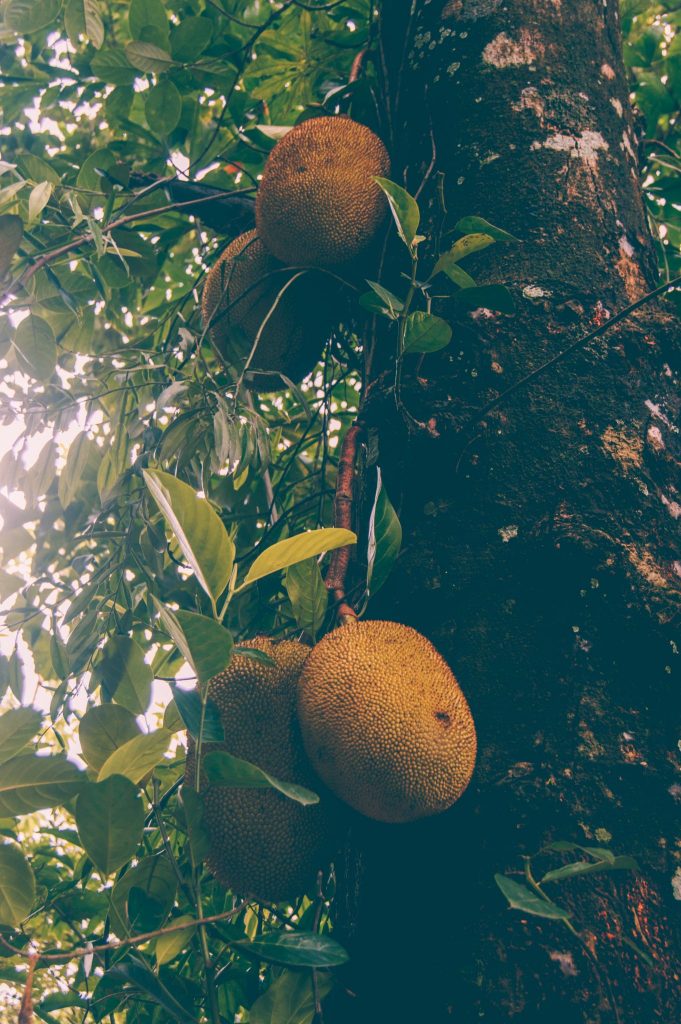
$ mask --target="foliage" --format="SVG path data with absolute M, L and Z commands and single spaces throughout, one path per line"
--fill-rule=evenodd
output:
M 396 346 L 396 398 L 405 356 L 415 363 L 451 342 L 451 326 L 431 311 L 433 298 L 510 313 L 509 295 L 501 285 L 479 286 L 460 264 L 469 253 L 513 241 L 503 230 L 475 217 L 456 224 L 457 240 L 423 267 L 418 203 L 397 184 L 382 178 L 409 268 L 402 295 L 372 280 L 325 348 L 324 360 L 304 386 L 257 397 L 241 391 L 204 337 L 197 301 L 204 274 L 226 243 L 204 225 L 246 217 L 263 163 L 284 127 L 314 114 L 345 111 L 373 125 L 377 100 L 373 64 L 348 85 L 351 62 L 375 34 L 370 0 L 110 0 L 4 0 L 0 33 L 0 105 L 3 130 L 0 169 L 0 359 L 4 360 L 0 420 L 10 440 L 0 462 L 1 598 L 6 653 L 0 659 L 0 937 L 0 996 L 18 1007 L 30 942 L 41 951 L 33 981 L 36 1015 L 48 1023 L 77 1021 L 232 1020 L 244 1008 L 254 1024 L 309 1024 L 345 953 L 328 935 L 331 885 L 287 908 L 260 906 L 222 890 L 205 870 L 200 794 L 181 789 L 186 731 L 201 745 L 222 738 L 207 681 L 228 664 L 241 639 L 258 634 L 320 636 L 333 620 L 319 562 L 324 553 L 355 538 L 331 529 L 338 437 L 355 417 L 363 368 L 352 329 L 366 313 L 388 319 Z M 677 272 L 679 127 L 672 114 L 681 90 L 676 6 L 628 0 L 624 7 L 627 61 L 647 124 L 647 192 L 651 216 L 666 235 L 659 252 L 671 275 Z M 384 584 L 399 554 L 402 530 L 378 470 L 365 554 L 367 595 Z M 234 757 L 207 755 L 206 766 L 225 785 L 273 786 L 286 798 L 311 803 L 317 796 Z M 221 206 L 210 191 L 183 199 L 173 185 L 188 178 L 237 198 Z

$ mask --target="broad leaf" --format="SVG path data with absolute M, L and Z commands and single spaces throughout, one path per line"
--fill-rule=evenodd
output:
M 404 188 L 385 178 L 375 177 L 374 179 L 387 197 L 400 237 L 411 251 L 416 235 L 420 220 L 420 214 L 417 202 Z
M 213 27 L 211 22 L 208 18 L 191 16 L 183 19 L 180 23 L 171 30 L 171 54 L 174 59 L 181 62 L 189 62 L 195 60 L 210 43 L 213 32 Z
M 468 234 L 457 240 L 449 251 L 441 256 L 436 265 L 436 273 L 441 260 L 448 264 L 457 262 L 469 255 L 482 250 L 495 243 L 495 239 L 490 235 L 483 233 Z
M 4 10 L 4 26 L 24 36 L 33 32 L 53 26 L 60 10 L 62 0 L 9 0 Z
M 571 912 L 560 907 L 548 899 L 544 899 L 526 886 L 502 874 L 495 874 L 495 882 L 508 901 L 510 907 L 531 915 L 552 919 L 567 920 L 572 916 Z
M 187 662 L 198 678 L 200 683 L 204 684 L 227 667 L 231 659 L 233 647 L 233 638 L 231 633 L 215 620 L 199 614 L 183 610 L 171 611 L 154 597 L 154 604 L 164 626 Z
M 63 508 L 67 508 L 74 501 L 78 494 L 84 472 L 92 456 L 99 458 L 99 450 L 95 442 L 83 431 L 76 436 L 69 447 L 65 465 L 61 471 L 58 486 L 58 495 Z
M 99 771 L 98 778 L 99 782 L 116 775 L 123 776 L 138 785 L 163 759 L 172 738 L 172 733 L 164 729 L 160 729 L 151 733 L 141 734 L 129 740 L 109 755 Z
M 548 872 L 541 878 L 541 883 L 561 881 L 568 878 L 589 874 L 618 870 L 627 870 L 638 871 L 639 867 L 635 859 L 629 856 L 616 856 L 610 859 L 583 861 L 574 862 Z
M 65 804 L 80 791 L 85 780 L 84 775 L 74 764 L 61 755 L 41 756 L 27 754 L 17 756 L 0 767 L 0 817 L 13 817 Z
M 266 962 L 280 964 L 291 967 L 324 968 L 339 966 L 348 961 L 348 954 L 338 942 L 328 936 L 310 932 L 277 932 L 249 941 L 232 941 L 232 945 L 247 955 Z
M 428 353 L 440 350 L 448 345 L 452 337 L 452 330 L 448 323 L 438 316 L 421 311 L 417 311 L 407 316 L 404 344 L 404 353 Z
M 305 806 L 319 803 L 318 795 L 306 788 L 297 784 L 280 780 L 247 761 L 241 759 L 222 751 L 214 751 L 207 754 L 204 759 L 204 770 L 210 782 L 215 785 L 250 789 L 273 788 L 289 798 Z
M 485 308 L 510 315 L 515 314 L 515 305 L 511 292 L 503 285 L 484 285 L 463 289 L 451 297 L 459 306 L 472 309 L 479 308 Z
M 191 487 L 170 474 L 157 470 L 144 470 L 144 479 L 175 536 L 185 557 L 203 588 L 212 599 L 216 600 L 224 590 L 231 575 L 234 559 L 234 546 L 225 528 L 217 514 L 206 500 L 198 497 Z
M 314 557 L 337 548 L 356 543 L 356 536 L 351 530 L 332 528 L 323 528 L 288 538 L 274 544 L 257 557 L 249 569 L 240 589 L 257 580 L 310 557 Z
M 23 749 L 39 730 L 42 722 L 42 715 L 38 710 L 31 707 L 21 707 L 8 710 L 0 716 L 0 765 L 8 761 Z
M 133 42 L 126 45 L 125 53 L 131 65 L 142 72 L 160 74 L 167 71 L 176 64 L 168 52 L 151 43 L 141 42 Z
M 142 961 L 130 957 L 123 963 L 118 963 L 108 971 L 107 977 L 112 981 L 121 981 L 144 996 L 145 1001 L 150 1001 L 162 1008 L 165 1021 L 174 1020 L 182 1024 L 187 1024 L 196 1020 L 195 1015 L 190 1012 L 188 1008 L 180 1004 L 154 973 L 150 971 Z
M 105 35 L 103 22 L 99 6 L 99 0 L 83 0 L 85 33 L 95 49 L 100 49 L 103 44 Z
M 375 594 L 386 581 L 400 552 L 402 540 L 402 530 L 400 522 L 383 485 L 380 468 L 377 475 L 377 485 L 375 501 L 370 517 L 369 528 L 367 585 L 370 595 Z
M 12 259 L 18 249 L 23 237 L 23 223 L 20 217 L 12 214 L 0 215 L 0 278 L 4 277 L 10 267 Z
M 164 80 L 145 93 L 145 117 L 154 134 L 164 136 L 169 134 L 177 127 L 182 111 L 182 98 L 176 86 L 170 80 Z
M 101 875 L 107 876 L 128 862 L 135 854 L 142 837 L 145 818 L 144 806 L 133 783 L 119 775 L 114 775 L 102 781 L 87 783 L 78 796 L 75 807 L 75 819 L 81 841 L 86 852 Z
M 49 380 L 55 370 L 57 354 L 56 344 L 52 328 L 43 318 L 30 313 L 18 326 L 13 341 L 13 346 L 18 368 L 29 376 L 40 381 Z
M 153 673 L 150 665 L 145 662 L 143 650 L 134 639 L 125 635 L 114 635 L 108 640 L 96 665 L 93 676 L 101 685 L 107 697 L 136 715 L 145 713 L 151 700 L 151 685 L 153 681 Z
M 130 0 L 128 15 L 128 22 L 130 33 L 133 39 L 139 41 L 149 41 L 156 39 L 160 45 L 165 45 L 168 39 L 169 29 L 168 17 L 162 0 Z
M 476 280 L 459 266 L 457 260 L 452 254 L 448 252 L 442 255 L 436 263 L 431 276 L 432 277 L 441 272 L 445 273 L 459 288 L 467 288 L 476 287 Z
M 519 240 L 515 236 L 493 225 L 483 218 L 475 216 L 466 216 L 458 221 L 454 229 L 457 232 L 463 234 L 480 233 L 484 233 L 490 236 L 497 241 L 517 242 Z
M 284 583 L 298 628 L 308 633 L 315 639 L 324 622 L 328 604 L 328 591 L 324 583 L 317 559 L 311 558 L 288 567 L 285 577 Z
M 203 707 L 201 697 L 197 690 L 184 690 L 174 685 L 173 692 L 175 705 L 183 723 L 191 737 L 198 741 Z M 207 743 L 212 742 L 224 743 L 224 731 L 218 706 L 208 697 L 205 706 L 203 721 L 202 741 Z
M 272 981 L 268 988 L 251 1006 L 249 1012 L 249 1024 L 312 1024 L 315 1017 L 315 992 L 312 977 L 308 971 L 298 970 L 286 970 Z M 328 974 L 324 973 L 317 977 L 317 989 L 320 999 L 325 998 L 332 986 L 332 979 Z
M 140 733 L 134 714 L 125 707 L 115 704 L 104 704 L 89 709 L 79 723 L 79 733 L 82 755 L 88 766 L 98 772 L 111 754 Z
M 53 190 L 53 184 L 47 181 L 43 181 L 38 184 L 30 191 L 28 202 L 28 215 L 29 223 L 36 221 L 49 200 Z
M 16 927 L 26 918 L 32 909 L 35 898 L 35 879 L 32 869 L 16 843 L 3 843 L 0 847 L 0 925 Z
M 157 964 L 161 965 L 171 961 L 187 947 L 195 930 L 194 918 L 189 915 L 182 915 L 169 922 L 174 927 L 180 924 L 187 923 L 188 927 L 169 932 L 156 938 L 154 950 Z

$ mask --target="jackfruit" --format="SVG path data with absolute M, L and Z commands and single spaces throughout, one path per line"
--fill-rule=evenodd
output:
M 365 126 L 344 117 L 321 117 L 302 122 L 287 133 L 271 152 L 266 163 L 256 198 L 256 222 L 258 233 L 267 249 L 278 259 L 290 265 L 328 267 L 349 263 L 362 253 L 373 239 L 387 211 L 386 197 L 371 177 L 389 174 L 390 162 L 386 148 L 376 134 Z
M 333 793 L 360 813 L 383 822 L 405 822 L 443 811 L 458 799 L 470 781 L 476 757 L 476 732 L 467 701 L 448 665 L 428 640 L 411 627 L 388 621 L 353 621 L 326 635 L 312 650 L 304 666 L 299 680 L 298 715 L 305 748 L 314 769 Z
M 247 789 L 212 785 L 202 777 L 200 793 L 203 803 L 203 821 L 209 837 L 208 867 L 220 883 L 237 893 L 275 902 L 313 891 L 318 869 L 326 867 L 332 850 L 333 812 L 329 798 L 315 805 L 303 806 L 273 789 Z M 261 650 L 276 662 L 274 667 L 243 655 L 235 655 L 226 670 L 209 682 L 209 695 L 219 709 L 225 737 L 224 744 L 207 743 L 202 747 L 202 757 L 212 750 L 222 750 L 252 763 L 283 781 L 298 783 L 319 793 L 319 784 L 306 760 L 296 720 L 296 696 L 298 676 L 310 648 L 293 640 L 276 643 L 261 636 L 241 645 Z M 195 744 L 190 738 L 184 783 L 195 786 Z
M 328 279 L 322 282 L 320 273 L 310 272 L 297 277 L 267 253 L 255 230 L 251 230 L 233 240 L 207 275 L 202 298 L 202 319 L 218 352 L 238 376 L 248 366 L 245 384 L 258 391 L 272 391 L 287 387 L 285 377 L 297 384 L 312 370 L 319 359 L 328 333 L 333 305 L 332 286 Z

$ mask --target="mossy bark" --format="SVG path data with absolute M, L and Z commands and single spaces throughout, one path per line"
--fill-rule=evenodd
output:
M 442 220 L 438 172 L 443 174 L 447 229 L 465 214 L 481 215 L 516 235 L 522 244 L 494 246 L 466 264 L 480 282 L 504 282 L 512 289 L 518 310 L 514 318 L 482 311 L 456 318 L 445 300 L 437 311 L 454 323 L 454 341 L 445 352 L 405 367 L 402 399 L 424 430 L 409 429 L 396 409 L 388 358 L 376 360 L 364 415 L 378 442 L 379 462 L 404 528 L 403 551 L 391 581 L 370 607 L 370 615 L 406 622 L 425 633 L 449 660 L 472 706 L 480 741 L 478 768 L 468 792 L 448 813 L 412 826 L 384 827 L 358 820 L 340 880 L 339 931 L 354 957 L 344 980 L 351 993 L 328 1007 L 332 1021 L 496 1022 L 590 1024 L 670 1022 L 681 1018 L 679 970 L 681 908 L 672 885 L 681 861 L 679 830 L 679 551 L 678 323 L 658 301 L 548 371 L 479 421 L 479 411 L 501 391 L 659 283 L 638 180 L 636 131 L 622 65 L 616 3 L 591 0 L 393 0 L 382 9 L 380 59 L 386 94 L 385 136 L 393 146 L 393 178 L 418 191 L 427 233 L 437 236 Z M 546 887 L 552 898 L 572 911 L 583 945 L 561 924 L 509 910 L 492 877 L 499 871 L 522 881 L 522 857 L 557 839 L 602 846 L 609 835 L 612 851 L 637 857 L 642 871 L 586 876 Z M 392 351 L 389 333 L 375 351 Z M 561 861 L 539 859 L 539 871 Z

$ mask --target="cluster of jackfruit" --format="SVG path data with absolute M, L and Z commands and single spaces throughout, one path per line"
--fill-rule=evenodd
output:
M 203 780 L 204 818 L 210 837 L 209 866 L 219 881 L 236 892 L 276 901 L 312 890 L 315 878 L 333 856 L 339 817 L 334 796 L 366 816 L 385 822 L 406 822 L 443 811 L 457 800 L 470 782 L 476 755 L 476 732 L 467 701 L 449 667 L 428 640 L 412 628 L 392 622 L 354 621 L 329 633 L 311 649 L 296 641 L 273 642 L 261 636 L 248 643 L 269 655 L 274 665 L 236 655 L 227 670 L 211 680 L 210 695 L 220 709 L 227 752 L 258 764 L 272 775 L 320 791 L 320 780 L 329 791 L 316 806 L 300 806 L 277 791 L 213 786 Z M 186 782 L 195 782 L 193 752 L 190 746 Z
M 363 253 L 374 238 L 387 209 L 385 197 L 373 177 L 389 174 L 389 157 L 381 140 L 367 127 L 344 117 L 320 117 L 303 122 L 288 132 L 274 148 L 267 160 L 256 198 L 256 230 L 241 235 L 230 244 L 208 274 L 202 298 L 202 319 L 219 354 L 255 390 L 275 390 L 301 380 L 317 363 L 338 306 L 337 284 L 325 271 L 344 267 Z

